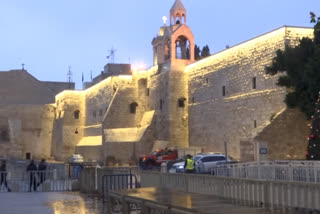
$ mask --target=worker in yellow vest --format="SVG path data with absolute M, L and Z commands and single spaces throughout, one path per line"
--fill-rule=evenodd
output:
M 189 154 L 188 154 L 186 159 L 185 162 L 184 168 L 186 173 L 193 173 L 195 168 L 195 164 L 194 160 L 193 160 L 191 155 Z

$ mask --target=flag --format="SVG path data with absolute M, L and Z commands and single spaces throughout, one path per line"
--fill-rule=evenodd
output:
M 84 81 L 84 75 L 82 71 L 82 84 Z

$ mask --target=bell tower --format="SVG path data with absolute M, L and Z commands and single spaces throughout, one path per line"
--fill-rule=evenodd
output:
M 182 0 L 175 0 L 174 4 L 170 10 L 170 26 L 167 26 L 165 22 L 163 27 L 161 27 L 157 37 L 154 38 L 152 42 L 154 53 L 154 65 L 162 64 L 168 62 L 174 63 L 178 61 L 179 64 L 187 65 L 194 62 L 194 37 L 191 30 L 187 25 L 187 12 L 181 1 Z
M 179 24 L 186 24 L 186 10 L 183 5 L 181 1 L 180 0 L 176 0 L 170 11 L 170 25 Z
M 157 79 L 156 77 L 154 83 L 156 86 L 154 94 L 157 95 L 151 99 L 154 99 L 157 121 L 157 126 L 161 127 L 156 136 L 160 141 L 169 141 L 168 147 L 189 147 L 189 138 L 188 105 L 188 78 L 185 71 L 186 66 L 194 62 L 194 37 L 191 30 L 187 25 L 187 12 L 181 0 L 176 0 L 170 10 L 170 24 L 167 25 L 165 16 L 164 19 L 164 24 L 160 29 L 158 35 L 154 38 L 152 42 L 154 53 L 154 65 L 158 65 Z

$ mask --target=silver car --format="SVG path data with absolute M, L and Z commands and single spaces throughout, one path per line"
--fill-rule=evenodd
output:
M 208 154 L 198 155 L 198 157 L 195 156 L 196 160 L 195 161 L 195 169 L 197 173 L 211 173 L 211 169 L 215 167 L 215 166 L 219 164 L 223 164 L 228 162 L 232 162 L 234 161 L 231 157 L 227 157 L 227 161 L 225 155 L 221 153 L 214 153 L 212 154 Z

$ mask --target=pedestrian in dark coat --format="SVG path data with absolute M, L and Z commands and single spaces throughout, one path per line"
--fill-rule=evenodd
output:
M 46 160 L 44 159 L 42 159 L 38 166 L 38 173 L 39 181 L 37 185 L 38 186 L 40 186 L 46 179 L 46 171 L 47 167 Z
M 37 175 L 36 176 L 37 171 L 37 167 L 34 162 L 34 160 L 31 160 L 30 164 L 27 167 L 27 172 L 29 173 L 30 177 L 29 191 L 31 192 L 32 191 L 32 187 L 33 185 L 33 190 L 36 191 L 37 189 L 36 177 Z
M 11 190 L 8 186 L 7 181 L 7 175 L 6 166 L 6 162 L 4 159 L 1 164 L 0 171 L 1 178 L 0 179 L 0 187 L 1 187 L 3 183 L 5 187 L 6 187 L 8 192 L 11 192 Z

